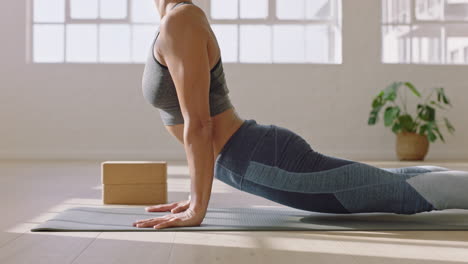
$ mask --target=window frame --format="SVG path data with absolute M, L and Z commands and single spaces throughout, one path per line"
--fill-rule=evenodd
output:
M 141 64 L 145 62 L 133 60 L 133 30 L 130 30 L 130 60 L 123 62 L 112 62 L 102 61 L 100 57 L 100 25 L 104 24 L 123 25 L 127 25 L 131 28 L 136 25 L 145 25 L 157 28 L 159 24 L 159 19 L 156 23 L 132 22 L 132 0 L 126 0 L 127 6 L 127 17 L 120 19 L 104 19 L 99 17 L 99 13 L 100 5 L 98 0 L 98 17 L 94 19 L 80 19 L 71 17 L 70 5 L 71 0 L 64 0 L 65 15 L 64 22 L 34 22 L 34 0 L 26 0 L 26 16 L 28 19 L 26 29 L 26 57 L 25 59 L 27 64 L 126 64 Z M 240 0 L 237 3 L 238 18 L 234 19 L 214 19 L 211 15 L 211 0 L 193 0 L 195 4 L 203 8 L 210 24 L 223 25 L 235 25 L 237 28 L 237 56 L 236 61 L 225 63 L 242 64 L 250 62 L 240 62 L 240 25 L 267 25 L 272 27 L 275 25 L 324 25 L 329 26 L 330 30 L 328 36 L 329 43 L 334 43 L 334 45 L 339 45 L 339 54 L 335 54 L 335 46 L 329 46 L 327 62 L 313 62 L 307 61 L 296 63 L 299 64 L 324 65 L 330 64 L 337 65 L 343 64 L 343 25 L 342 9 L 343 5 L 342 0 L 329 0 L 331 4 L 330 19 L 305 19 L 285 19 L 279 19 L 276 15 L 276 0 L 268 0 L 268 14 L 266 18 L 250 19 L 240 18 Z M 67 44 L 66 40 L 67 36 L 67 25 L 72 25 L 74 24 L 91 24 L 97 26 L 96 48 L 97 46 L 96 61 L 84 62 L 71 61 L 67 60 Z M 34 44 L 33 29 L 35 25 L 59 25 L 63 26 L 63 59 L 59 62 L 34 62 Z M 267 63 L 263 62 L 258 62 L 258 64 L 290 64 L 287 62 L 274 62 L 274 50 L 272 47 L 271 52 L 271 62 Z M 340 43 L 336 43 L 335 34 L 332 29 L 340 35 Z M 272 29 L 270 36 L 270 42 L 273 48 L 274 33 Z M 335 57 L 341 55 L 338 59 Z
M 326 25 L 330 28 L 336 27 L 342 37 L 342 23 L 342 0 L 329 0 L 332 6 L 330 15 L 330 19 L 306 19 L 304 14 L 304 19 L 281 19 L 276 16 L 276 4 L 277 0 L 268 0 L 268 14 L 266 18 L 240 18 L 240 10 L 241 0 L 237 0 L 237 18 L 233 19 L 222 19 L 212 18 L 211 13 L 211 0 L 198 0 L 203 4 L 206 15 L 210 24 L 219 25 L 237 25 L 237 58 L 235 62 L 226 62 L 229 63 L 236 63 L 243 64 L 248 62 L 240 62 L 240 25 L 265 25 L 269 26 L 280 25 Z M 335 65 L 339 65 L 343 63 L 342 55 L 343 45 L 342 40 L 340 44 L 341 53 L 340 51 L 341 57 L 337 59 L 334 59 L 337 54 L 335 54 L 335 48 L 328 48 L 328 62 L 309 62 L 293 63 L 296 64 L 301 64 L 324 65 L 330 64 Z M 274 48 L 271 49 L 271 63 L 259 62 L 256 64 L 289 64 L 282 62 L 274 62 Z M 335 35 L 329 32 L 328 38 L 330 43 L 336 43 Z M 272 29 L 270 36 L 270 42 L 273 47 L 274 34 Z
M 131 64 L 141 64 L 145 62 L 135 61 L 133 58 L 133 30 L 130 30 L 129 48 L 130 56 L 130 60 L 123 62 L 112 62 L 102 61 L 100 58 L 100 39 L 99 35 L 100 26 L 104 24 L 119 25 L 127 25 L 131 28 L 136 25 L 142 25 L 151 26 L 155 28 L 159 25 L 159 18 L 157 23 L 132 22 L 132 0 L 126 0 L 127 6 L 127 17 L 120 19 L 104 19 L 99 17 L 94 19 L 86 19 L 88 18 L 80 19 L 71 17 L 70 0 L 64 0 L 64 22 L 34 22 L 34 0 L 26 0 L 26 16 L 28 19 L 26 29 L 26 56 L 25 60 L 27 64 L 107 64 L 105 65 L 114 64 L 120 65 Z M 33 29 L 35 25 L 62 25 L 64 29 L 63 39 L 64 43 L 63 56 L 63 60 L 59 62 L 34 62 L 34 56 Z M 67 35 L 67 25 L 73 25 L 78 24 L 83 25 L 88 24 L 97 26 L 96 47 L 96 61 L 92 62 L 85 62 L 67 61 L 66 39 Z M 100 12 L 100 0 L 98 0 L 98 17 Z

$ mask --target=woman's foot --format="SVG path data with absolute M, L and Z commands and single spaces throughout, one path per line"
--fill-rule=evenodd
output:
M 421 166 L 415 166 L 421 168 L 426 169 L 432 172 L 439 171 L 450 171 L 450 169 L 444 167 L 428 165 L 425 165 Z

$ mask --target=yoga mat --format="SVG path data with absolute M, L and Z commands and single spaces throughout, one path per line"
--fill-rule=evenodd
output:
M 331 230 L 455 230 L 468 230 L 468 210 L 453 209 L 441 211 L 424 212 L 411 215 L 402 215 L 389 213 L 328 214 L 305 211 L 287 207 L 267 208 L 209 208 L 202 225 L 193 227 L 174 227 L 161 229 L 147 228 L 137 228 L 132 226 L 133 221 L 167 215 L 171 212 L 162 212 L 148 213 L 141 207 L 76 207 L 64 211 L 47 221 L 32 229 L 33 232 L 42 231 L 154 231 L 158 232 L 165 231 L 290 231 Z

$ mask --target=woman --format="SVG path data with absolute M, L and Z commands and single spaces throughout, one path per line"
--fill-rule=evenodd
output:
M 273 125 L 258 124 L 254 119 L 245 120 L 239 117 L 229 99 L 223 69 L 219 47 L 204 12 L 191 1 L 169 0 L 155 0 L 161 19 L 160 27 L 153 41 L 143 75 L 143 94 L 146 100 L 158 109 L 164 124 L 169 132 L 184 144 L 191 178 L 191 195 L 188 200 L 148 207 L 147 212 L 171 211 L 167 216 L 137 221 L 132 225 L 139 227 L 153 227 L 158 229 L 179 226 L 197 226 L 201 224 L 206 214 L 210 197 L 213 177 L 243 191 L 258 195 L 284 205 L 304 210 L 332 213 L 386 212 L 413 214 L 419 212 L 452 208 L 468 208 L 468 198 L 465 193 L 468 188 L 468 173 L 434 166 L 420 166 L 391 169 L 383 169 L 357 162 L 324 155 L 316 151 L 299 135 L 288 129 Z

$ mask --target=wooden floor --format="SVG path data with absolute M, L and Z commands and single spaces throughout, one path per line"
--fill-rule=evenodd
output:
M 30 233 L 29 229 L 65 209 L 76 206 L 101 206 L 100 162 L 0 161 L 0 263 L 48 263 L 138 263 L 204 263 L 257 263 L 380 263 L 468 263 L 468 231 L 389 231 L 379 232 L 347 231 L 241 232 L 102 232 Z M 261 205 L 282 206 L 259 197 L 239 191 L 215 179 L 210 203 L 211 207 L 257 206 Z M 169 201 L 177 201 L 188 198 L 189 183 L 188 168 L 183 162 L 168 162 L 168 175 Z M 430 164 L 468 171 L 468 162 L 429 162 L 423 163 L 365 162 L 380 167 L 394 167 Z

